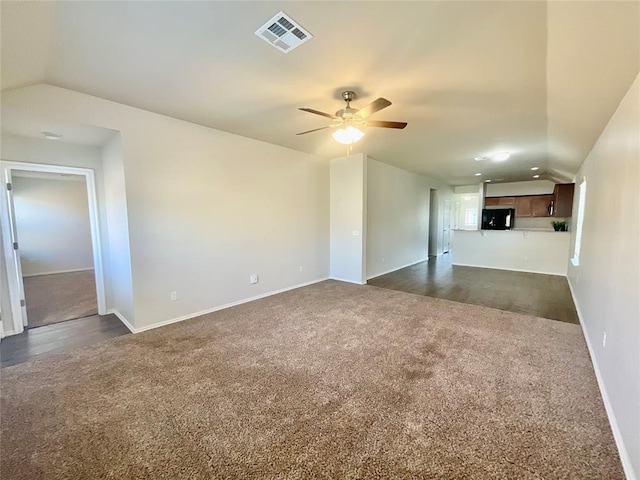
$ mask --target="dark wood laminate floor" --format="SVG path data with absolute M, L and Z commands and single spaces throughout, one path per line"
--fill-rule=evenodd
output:
M 131 333 L 114 314 L 102 316 L 97 315 L 29 329 L 21 334 L 5 337 L 0 343 L 0 350 L 1 366 L 4 367 L 22 363 L 35 358 L 44 358 L 68 351 L 74 348 L 92 345 L 116 337 Z
M 566 278 L 559 276 L 481 268 L 457 266 L 451 265 L 451 255 L 445 254 L 439 257 L 430 257 L 427 261 L 381 276 L 368 280 L 369 285 L 471 304 L 486 306 L 508 311 L 527 314 L 570 323 L 579 323 L 577 314 Z

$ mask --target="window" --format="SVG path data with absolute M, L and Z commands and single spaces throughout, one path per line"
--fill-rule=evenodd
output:
M 579 187 L 579 192 L 577 216 L 576 235 L 575 240 L 574 253 L 571 261 L 574 266 L 578 266 L 581 246 L 584 217 L 586 192 L 587 184 L 586 178 L 585 177 Z

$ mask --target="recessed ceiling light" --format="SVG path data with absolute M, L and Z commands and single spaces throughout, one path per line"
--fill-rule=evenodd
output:
M 510 153 L 508 152 L 501 152 L 496 154 L 492 157 L 494 161 L 504 161 L 510 158 Z
M 474 176 L 480 176 L 483 174 L 481 173 L 475 173 Z
M 539 167 L 531 167 L 532 172 L 533 171 L 535 171 L 539 170 Z
M 485 180 L 486 183 L 490 183 L 491 181 L 492 180 L 489 179 Z
M 50 132 L 48 132 L 44 131 L 46 132 L 42 132 L 43 136 L 47 139 L 52 140 L 60 140 L 62 137 L 62 135 Z
M 537 174 L 532 176 L 534 177 L 532 178 L 536 178 L 536 179 L 540 177 L 540 176 L 541 175 Z
M 482 156 L 481 156 L 474 157 L 474 160 L 477 161 L 482 161 L 487 159 L 487 157 Z

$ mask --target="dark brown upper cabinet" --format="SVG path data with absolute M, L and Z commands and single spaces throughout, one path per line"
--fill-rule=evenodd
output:
M 526 195 L 522 196 L 502 197 L 485 197 L 485 207 L 508 207 L 515 208 L 516 213 L 516 217 L 548 217 L 552 216 L 552 203 L 554 199 L 554 195 Z
M 515 197 L 485 197 L 485 207 L 496 206 L 513 207 L 515 204 Z
M 551 203 L 553 199 L 553 195 L 539 195 L 535 196 L 532 196 L 532 217 L 548 217 L 551 215 L 550 211 L 551 207 Z
M 554 188 L 553 199 L 551 210 L 551 215 L 554 217 L 572 217 L 572 210 L 575 183 L 568 183 L 566 184 L 556 184 Z
M 550 195 L 530 195 L 502 197 L 485 197 L 485 207 L 508 207 L 515 208 L 516 212 L 516 217 L 571 217 L 572 211 L 574 189 L 575 183 L 570 183 L 566 184 L 556 184 L 554 188 L 554 193 Z

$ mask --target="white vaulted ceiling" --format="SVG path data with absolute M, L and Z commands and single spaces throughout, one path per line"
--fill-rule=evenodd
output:
M 530 180 L 532 165 L 540 166 L 544 177 L 565 181 L 575 173 L 640 69 L 640 2 L 209 2 L 2 2 L 2 86 L 3 90 L 40 83 L 48 83 L 256 139 L 327 157 L 343 156 L 344 150 L 326 130 L 298 137 L 295 133 L 327 125 L 326 119 L 296 110 L 304 106 L 331 113 L 343 107 L 339 92 L 349 87 L 359 95 L 352 105 L 360 108 L 381 95 L 394 103 L 372 118 L 408 122 L 406 130 L 370 129 L 354 151 L 363 151 L 382 161 L 458 185 L 477 183 L 474 172 L 482 172 L 485 179 Z M 315 36 L 286 56 L 254 35 L 254 31 L 281 9 Z M 3 131 L 28 135 L 29 122 L 3 115 Z M 475 162 L 472 158 L 506 150 L 513 153 L 509 162 Z

